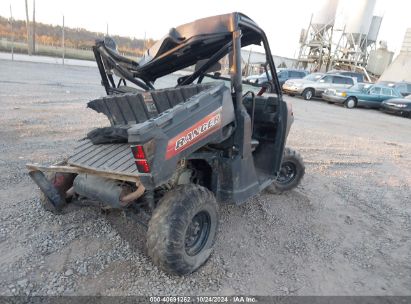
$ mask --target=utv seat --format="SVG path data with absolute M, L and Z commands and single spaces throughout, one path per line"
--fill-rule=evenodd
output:
M 153 100 L 156 107 L 158 113 L 161 113 L 171 108 L 180 103 L 185 102 L 192 97 L 197 94 L 211 87 L 213 84 L 199 84 L 193 85 L 184 86 L 176 88 L 156 90 L 151 92 L 151 96 Z
M 121 126 L 138 123 L 141 123 L 151 118 L 151 116 L 145 102 L 142 94 L 138 93 L 137 94 L 131 93 L 127 93 L 129 94 L 113 95 L 101 98 L 91 101 L 87 105 L 88 107 L 96 111 L 96 112 L 105 114 L 108 118 L 112 126 Z
M 209 83 L 205 84 L 197 84 L 173 88 L 163 89 L 140 93 L 132 93 L 112 95 L 88 102 L 88 107 L 98 112 L 106 115 L 109 119 L 112 126 L 127 126 L 144 122 L 151 118 L 155 117 L 179 104 L 187 101 L 192 97 L 203 91 L 208 89 L 215 85 L 215 83 Z

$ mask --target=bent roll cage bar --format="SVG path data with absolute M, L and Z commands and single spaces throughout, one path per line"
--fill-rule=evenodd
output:
M 105 40 L 98 40 L 93 48 L 94 54 L 105 90 L 108 95 L 124 92 L 119 89 L 120 85 L 126 85 L 126 80 L 147 91 L 154 89 L 153 83 L 158 78 L 194 64 L 200 60 L 208 60 L 198 69 L 184 79 L 177 86 L 190 84 L 198 78 L 205 75 L 207 70 L 226 55 L 231 53 L 232 59 L 230 70 L 231 83 L 233 91 L 239 98 L 242 94 L 241 55 L 241 47 L 253 44 L 263 44 L 266 56 L 266 62 L 270 69 L 273 76 L 270 81 L 277 95 L 281 95 L 281 90 L 277 77 L 274 63 L 267 38 L 263 30 L 253 21 L 245 15 L 238 13 L 230 14 L 207 18 L 191 23 L 202 22 L 216 30 L 211 34 L 212 28 L 205 34 L 200 32 L 191 37 L 186 38 L 178 45 L 165 51 L 147 62 L 140 61 L 140 64 L 126 57 L 122 56 L 106 45 Z M 187 24 L 172 30 L 184 33 L 191 24 Z M 211 52 L 203 51 L 200 54 L 198 45 L 205 49 L 209 48 Z M 174 66 L 172 61 L 176 57 L 179 61 L 178 66 Z M 116 85 L 113 74 L 121 78 Z M 158 42 L 165 44 L 167 37 Z M 169 66 L 158 68 L 161 64 Z M 179 41 L 174 36 L 172 41 Z M 212 43 L 207 41 L 215 39 Z M 221 26 L 226 26 L 222 31 Z M 213 22 L 219 24 L 213 26 Z M 147 54 L 152 50 L 148 49 Z

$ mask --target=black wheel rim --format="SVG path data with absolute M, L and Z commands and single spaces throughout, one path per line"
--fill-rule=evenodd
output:
M 296 165 L 292 162 L 286 162 L 282 163 L 279 175 L 277 179 L 277 182 L 281 184 L 287 184 L 291 182 L 295 179 L 297 171 Z
M 208 239 L 210 231 L 211 224 L 211 220 L 209 215 L 206 211 L 201 211 L 194 216 L 191 222 L 187 228 L 185 236 L 185 249 L 187 254 L 191 256 L 197 255 L 204 247 Z

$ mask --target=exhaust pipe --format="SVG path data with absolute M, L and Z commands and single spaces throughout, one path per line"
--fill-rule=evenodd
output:
M 123 182 L 116 180 L 109 179 L 93 175 L 83 174 L 79 174 L 74 180 L 73 187 L 75 192 L 80 195 L 89 198 L 89 199 L 99 201 L 112 208 L 124 208 L 144 194 L 145 188 L 141 183 L 136 184 L 137 190 L 133 192 L 131 191 L 130 187 L 126 187 Z

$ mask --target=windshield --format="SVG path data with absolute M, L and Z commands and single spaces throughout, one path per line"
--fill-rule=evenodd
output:
M 303 79 L 310 81 L 318 81 L 323 75 L 324 74 L 312 73 L 314 74 L 310 74 L 304 77 Z

